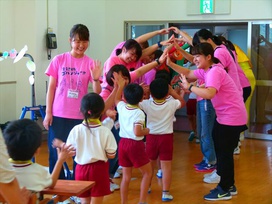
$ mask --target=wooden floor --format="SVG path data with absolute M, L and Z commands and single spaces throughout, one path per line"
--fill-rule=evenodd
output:
M 173 176 L 171 189 L 171 193 L 174 197 L 173 201 L 168 203 L 177 204 L 192 204 L 211 203 L 215 204 L 219 203 L 230 204 L 272 204 L 272 141 L 257 140 L 251 139 L 246 139 L 242 141 L 241 154 L 234 156 L 235 162 L 235 174 L 236 186 L 239 194 L 235 196 L 229 201 L 205 201 L 202 197 L 217 185 L 215 184 L 207 184 L 203 182 L 203 173 L 196 172 L 193 167 L 193 164 L 201 161 L 202 157 L 199 144 L 187 141 L 188 136 L 188 132 L 176 132 L 175 134 L 173 168 Z M 136 168 L 133 172 L 134 179 L 130 182 L 129 203 L 134 204 L 138 203 L 139 189 L 141 178 L 139 171 Z M 158 204 L 163 203 L 161 200 L 161 188 L 160 186 L 161 180 L 154 177 L 152 183 L 152 191 L 148 198 L 148 204 Z M 36 162 L 46 166 L 48 165 L 47 145 L 45 141 L 40 155 L 36 157 Z M 120 191 L 116 191 L 110 195 L 105 197 L 104 202 L 106 204 L 116 204 L 120 203 Z M 113 180 L 118 184 L 121 182 L 121 178 Z

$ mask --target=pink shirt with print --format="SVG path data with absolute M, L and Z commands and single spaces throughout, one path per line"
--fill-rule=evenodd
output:
M 75 58 L 69 53 L 71 52 L 68 52 L 55 56 L 49 65 L 46 71 L 45 70 L 46 75 L 51 76 L 56 79 L 56 87 L 54 99 L 52 107 L 52 112 L 53 116 L 65 118 L 76 119 L 83 119 L 82 115 L 80 112 L 80 106 L 81 100 L 84 95 L 88 93 L 88 85 L 92 80 L 91 75 L 89 70 L 92 66 L 93 60 L 89 57 L 85 55 L 81 58 Z M 78 93 L 78 98 L 71 98 L 67 96 L 70 89 Z
M 206 72 L 202 69 L 198 69 L 194 71 L 195 76 L 205 81 L 205 87 L 211 87 L 215 88 L 217 92 L 211 100 L 216 113 L 218 123 L 225 125 L 235 126 L 244 125 L 247 123 L 247 114 L 242 95 L 241 95 L 236 86 L 234 82 L 229 75 L 223 68 L 221 64 L 214 64 L 210 70 Z

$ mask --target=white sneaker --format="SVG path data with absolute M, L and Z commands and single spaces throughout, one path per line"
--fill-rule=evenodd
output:
M 240 141 L 243 141 L 245 137 L 245 133 L 243 132 L 241 133 L 240 134 Z
M 120 178 L 121 177 L 120 173 L 119 173 L 116 171 L 113 178 Z
M 117 170 L 118 173 L 121 174 L 122 174 L 122 169 L 123 171 L 122 166 L 119 166 Z
M 215 183 L 219 183 L 220 182 L 220 178 L 222 178 L 216 173 L 218 172 L 215 172 L 213 173 L 209 176 L 204 177 L 203 181 L 206 183 L 211 183 L 209 184 Z
M 162 201 L 172 201 L 173 200 L 173 196 L 168 193 L 163 193 L 162 197 Z
M 204 178 L 207 177 L 211 176 L 212 174 L 217 173 L 217 170 L 216 169 L 214 170 L 210 173 L 208 173 L 204 174 Z
M 234 153 L 232 153 L 236 155 L 240 154 L 240 150 L 239 145 L 234 149 Z
M 117 184 L 112 182 L 110 182 L 110 191 L 113 192 L 116 190 L 119 190 L 120 188 L 121 187 Z
M 70 200 L 71 200 L 76 204 L 81 204 L 81 202 L 80 198 L 76 196 L 72 196 L 71 198 L 70 196 Z
M 162 170 L 160 169 L 158 169 L 158 171 L 156 175 L 158 178 L 162 178 Z

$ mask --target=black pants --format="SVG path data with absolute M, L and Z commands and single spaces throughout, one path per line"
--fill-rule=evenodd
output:
M 221 178 L 220 183 L 218 184 L 223 190 L 228 191 L 230 187 L 234 185 L 235 182 L 234 177 L 234 163 L 233 154 L 234 150 L 236 147 L 239 139 L 240 133 L 246 129 L 246 125 L 238 126 L 232 126 L 219 124 L 216 120 L 214 126 L 213 131 L 213 137 L 216 155 L 217 161 L 217 174 L 222 177 Z

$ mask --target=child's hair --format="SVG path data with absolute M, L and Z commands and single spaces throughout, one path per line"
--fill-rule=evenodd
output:
M 209 38 L 217 45 L 221 45 L 222 43 L 222 42 L 218 37 L 213 35 L 209 30 L 205 29 L 200 29 L 199 31 L 194 34 L 193 39 L 193 46 L 197 46 L 195 45 L 199 44 L 201 39 L 206 40 L 210 39 Z
M 123 76 L 128 78 L 129 80 L 129 84 L 131 80 L 131 78 L 128 70 L 124 65 L 118 64 L 111 67 L 111 68 L 106 75 L 106 79 L 107 83 L 111 86 L 114 86 L 114 82 L 113 82 L 112 78 L 114 78 L 113 74 L 114 72 L 119 73 L 121 72 Z
M 35 153 L 42 143 L 42 130 L 38 124 L 32 120 L 28 119 L 19 119 L 21 120 L 16 120 L 9 123 L 4 131 L 4 137 L 7 147 L 8 152 L 10 157 L 14 160 L 24 161 L 32 159 Z
M 122 48 L 126 48 L 127 51 L 133 49 L 135 49 L 135 53 L 137 57 L 136 60 L 137 61 L 139 60 L 142 55 L 142 49 L 140 45 L 136 40 L 132 39 L 128 39 L 125 43 Z M 120 53 L 121 55 L 122 49 L 120 48 L 116 50 L 116 55 L 117 57 Z
M 150 92 L 153 98 L 158 99 L 162 99 L 168 95 L 169 88 L 169 84 L 168 83 L 165 79 L 161 78 L 156 78 L 158 79 L 155 79 L 151 82 L 150 87 Z
M 75 25 L 74 25 L 70 31 L 70 38 L 73 39 L 77 34 L 79 38 L 79 40 L 84 41 L 89 41 L 89 34 L 90 36 L 88 28 L 85 25 L 81 24 L 77 24 Z
M 105 107 L 105 104 L 103 99 L 99 94 L 95 93 L 88 93 L 83 97 L 81 101 L 81 105 L 80 110 L 84 117 L 85 121 L 88 121 L 88 119 L 95 119 L 100 118 L 101 115 Z
M 124 89 L 124 97 L 127 103 L 132 105 L 136 105 L 143 99 L 143 95 L 144 93 L 143 89 L 139 84 L 131 83 L 132 84 L 128 84 Z
M 171 76 L 170 72 L 169 72 L 166 70 L 158 70 L 155 75 L 155 79 L 161 78 L 166 80 L 168 83 L 169 85 L 171 82 Z
M 192 55 L 202 55 L 206 56 L 211 55 L 212 62 L 218 64 L 216 63 L 220 63 L 220 60 L 218 58 L 214 57 L 214 50 L 212 46 L 211 45 L 211 44 L 204 42 L 206 43 L 200 43 L 193 47 L 192 50 Z

